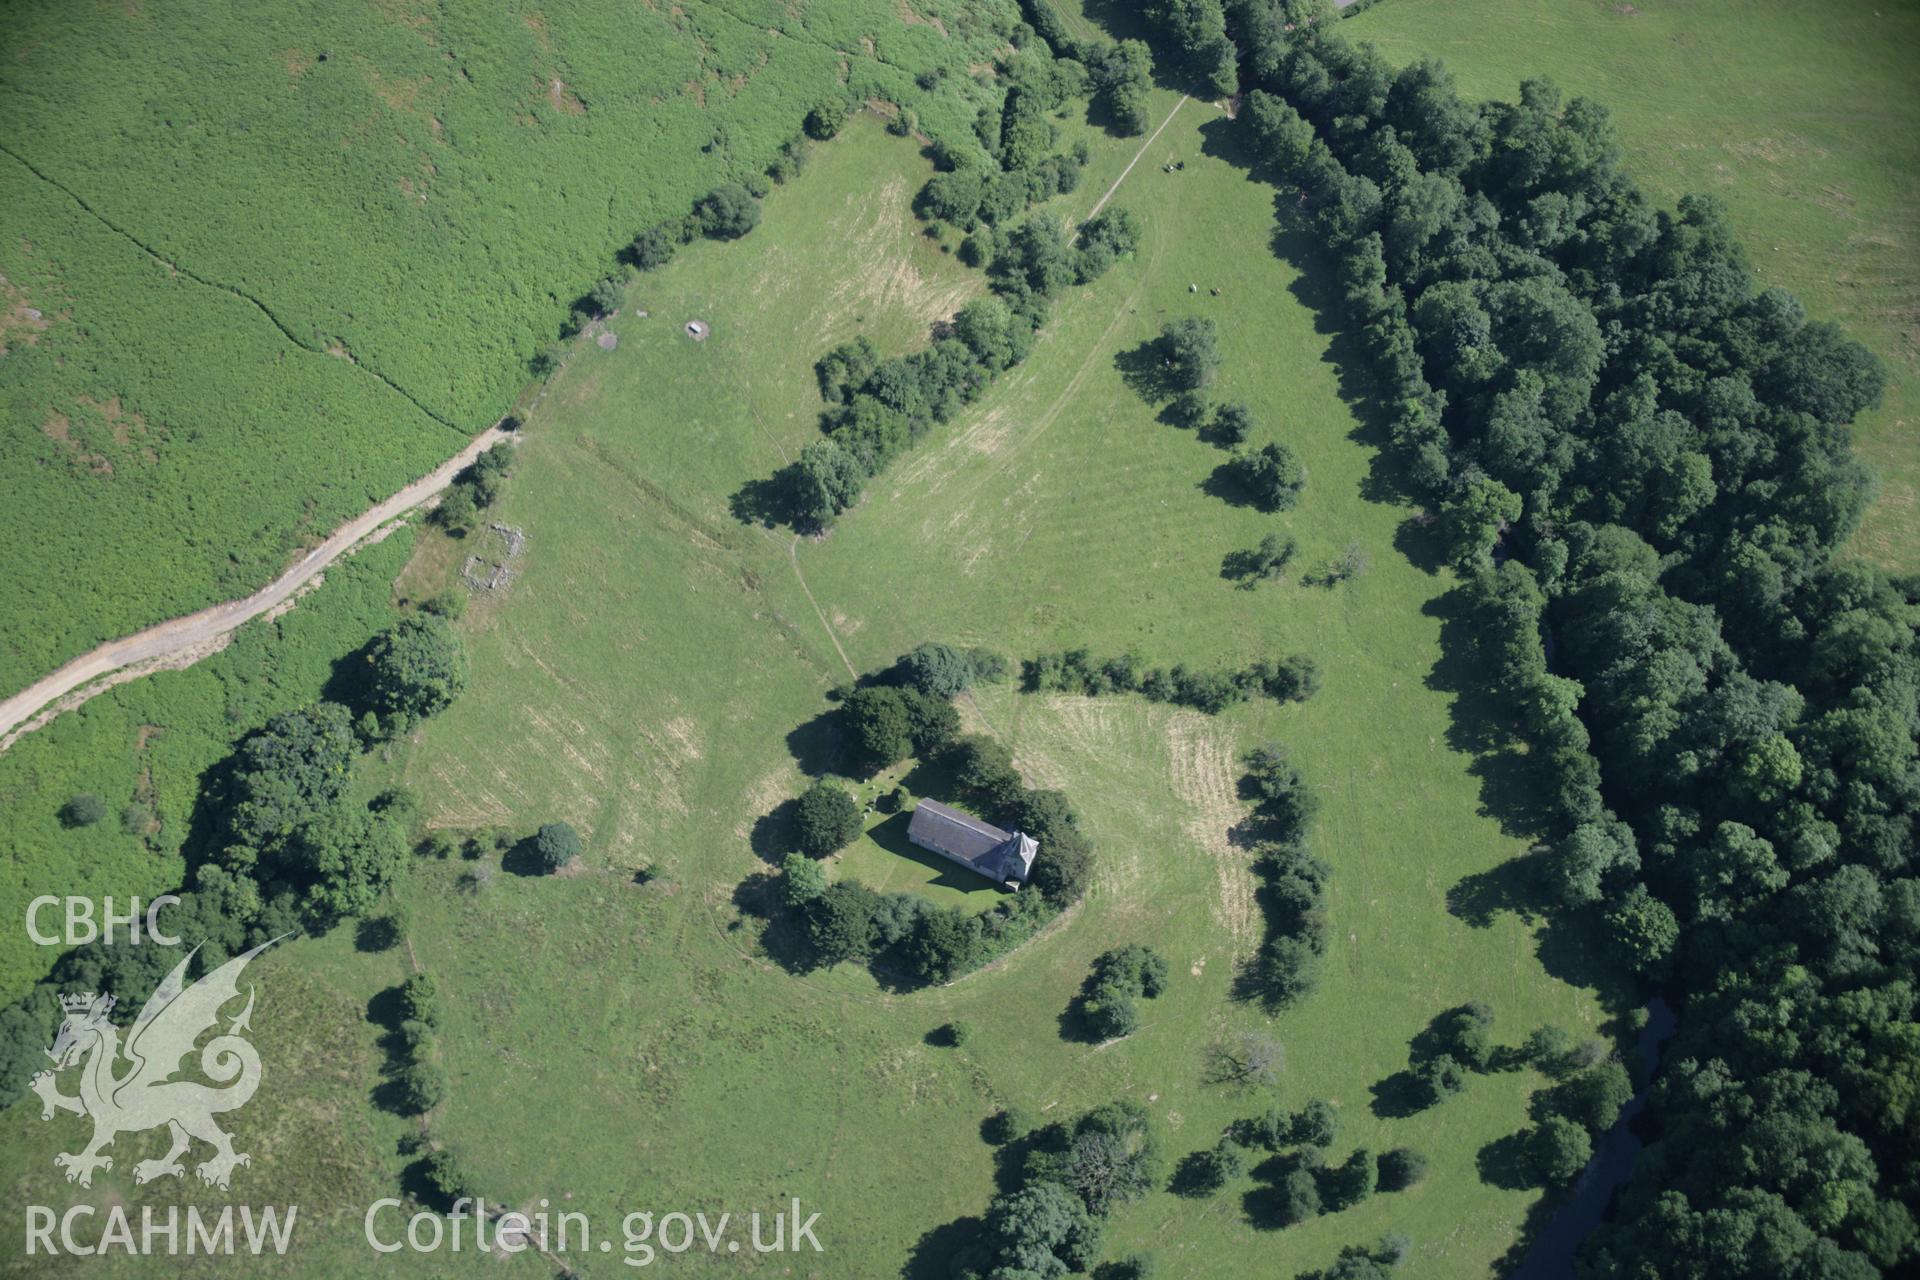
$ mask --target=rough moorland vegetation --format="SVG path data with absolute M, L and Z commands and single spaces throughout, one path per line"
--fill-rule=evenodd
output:
M 328 0 L 296 9 L 252 4 L 220 17 L 169 9 L 103 15 L 45 2 L 9 12 L 10 56 L 0 76 L 8 128 L 0 150 L 0 196 L 13 218 L 0 254 L 0 373 L 8 445 L 0 454 L 0 529 L 20 570 L 0 578 L 0 691 L 11 691 L 99 641 L 258 587 L 303 546 L 439 462 L 504 413 L 635 234 L 707 206 L 716 232 L 758 212 L 750 202 L 711 203 L 790 171 L 805 122 L 869 102 L 898 103 L 926 136 L 970 144 L 977 113 L 999 110 L 1005 91 L 987 71 L 1020 24 L 1011 0 L 919 0 L 908 22 L 890 0 L 858 0 L 745 16 L 704 0 L 654 10 L 598 1 L 531 12 Z M 126 94 L 129 76 L 152 87 L 152 99 Z

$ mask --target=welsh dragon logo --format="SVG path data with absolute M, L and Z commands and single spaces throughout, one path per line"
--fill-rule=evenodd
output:
M 239 995 L 238 980 L 249 962 L 278 938 L 232 959 L 189 986 L 185 978 L 197 946 L 161 982 L 130 1027 L 124 1048 L 109 1016 L 116 998 L 92 993 L 62 996 L 65 1019 L 48 1054 L 55 1066 L 34 1076 L 30 1087 L 43 1101 L 43 1121 L 64 1110 L 92 1118 L 94 1135 L 81 1152 L 55 1155 L 68 1180 L 89 1187 L 96 1169 L 112 1170 L 113 1158 L 100 1153 L 119 1135 L 166 1126 L 172 1143 L 163 1158 L 139 1161 L 133 1168 L 137 1184 L 184 1173 L 180 1159 L 195 1138 L 214 1147 L 213 1156 L 195 1167 L 202 1182 L 226 1190 L 234 1168 L 251 1163 L 250 1156 L 233 1150 L 233 1137 L 216 1125 L 214 1116 L 239 1109 L 254 1095 L 262 1075 L 258 1053 L 240 1033 L 248 1030 L 255 999 L 249 986 L 245 1008 L 200 1050 L 200 1070 L 221 1088 L 174 1077 L 204 1031 L 217 1026 L 221 1008 Z M 55 1077 L 80 1063 L 79 1096 L 60 1094 Z M 131 1066 L 119 1071 L 123 1056 Z

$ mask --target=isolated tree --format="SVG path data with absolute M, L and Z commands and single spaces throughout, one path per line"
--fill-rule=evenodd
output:
M 1301 938 L 1283 935 L 1271 939 L 1260 953 L 1257 974 L 1261 991 L 1270 1006 L 1276 1009 L 1287 1008 L 1311 995 L 1319 986 L 1321 959 L 1311 945 Z
M 1272 581 L 1281 578 L 1297 550 L 1297 543 L 1291 536 L 1270 532 L 1264 535 L 1255 550 L 1244 553 L 1244 573 L 1248 579 Z
M 1087 1113 L 1076 1124 L 1065 1154 L 1042 1162 L 1042 1167 L 1051 1169 L 1061 1183 L 1078 1193 L 1090 1212 L 1103 1218 L 1118 1206 L 1139 1200 L 1152 1190 L 1159 1176 L 1157 1145 L 1150 1130 L 1146 1110 L 1138 1103 L 1125 1101 L 1106 1104 Z
M 537 830 L 533 842 L 533 851 L 537 862 L 543 873 L 552 874 L 567 866 L 582 853 L 583 844 L 575 829 L 563 820 L 544 824 Z
M 860 834 L 862 825 L 859 805 L 845 789 L 824 780 L 815 782 L 797 801 L 795 819 L 796 837 L 801 851 L 814 858 L 826 857 L 848 844 Z
M 1323 1149 L 1331 1146 L 1337 1138 L 1340 1125 L 1340 1116 L 1338 1108 L 1323 1100 L 1311 1100 L 1291 1116 L 1289 1136 L 1294 1143 Z
M 1213 320 L 1206 317 L 1188 317 L 1167 323 L 1163 328 L 1160 344 L 1168 381 L 1175 390 L 1194 391 L 1205 388 L 1213 382 L 1221 362 L 1217 328 Z
M 1278 442 L 1270 442 L 1256 450 L 1237 454 L 1232 465 L 1234 475 L 1258 507 L 1269 512 L 1288 509 L 1296 504 L 1306 478 L 1305 469 L 1289 447 Z
M 1214 412 L 1210 429 L 1221 442 L 1230 445 L 1243 444 L 1251 435 L 1255 425 L 1253 414 L 1246 405 L 1237 402 L 1220 405 Z
M 711 238 L 731 240 L 744 236 L 758 225 L 761 215 L 760 205 L 745 187 L 737 183 L 727 183 L 717 188 L 699 201 L 695 207 L 695 218 L 703 233 Z
M 405 1018 L 429 1027 L 437 1026 L 439 1022 L 439 1007 L 437 986 L 430 973 L 418 972 L 410 975 L 402 985 L 400 1002 Z
M 866 478 L 866 471 L 859 459 L 833 438 L 814 440 L 802 447 L 799 457 L 785 472 L 787 494 L 796 518 L 803 525 L 823 529 L 831 525 L 835 516 L 858 500 Z
M 1209 1078 L 1215 1082 L 1268 1088 L 1278 1083 L 1286 1062 L 1284 1046 L 1271 1032 L 1249 1030 L 1236 1033 L 1214 1043 L 1209 1050 Z
M 1418 1184 L 1425 1178 L 1427 1170 L 1427 1158 L 1416 1150 L 1406 1147 L 1396 1147 L 1380 1154 L 1377 1161 L 1377 1183 L 1380 1190 L 1389 1192 L 1403 1190 Z
M 1587 1130 L 1564 1116 L 1548 1114 L 1526 1137 L 1527 1161 L 1538 1181 L 1549 1186 L 1565 1185 L 1578 1176 L 1592 1158 L 1592 1142 Z
M 448 1091 L 448 1078 L 445 1069 L 435 1062 L 421 1060 L 410 1063 L 399 1076 L 402 1101 L 410 1113 L 425 1113 L 444 1100 Z
M 809 137 L 822 141 L 830 140 L 837 135 L 846 117 L 845 102 L 822 102 L 810 109 L 803 121 L 803 128 Z
M 108 806 L 103 798 L 94 793 L 82 792 L 72 796 L 61 809 L 60 814 L 63 823 L 70 827 L 82 827 L 91 826 L 105 819 Z
M 1322 1202 L 1318 1184 L 1311 1171 L 1305 1168 L 1295 1167 L 1287 1172 L 1278 1186 L 1277 1212 L 1281 1222 L 1287 1225 L 1296 1225 L 1317 1216 L 1322 1210 Z
M 469 1170 L 452 1149 L 440 1146 L 431 1150 L 422 1162 L 422 1173 L 428 1185 L 436 1195 L 442 1207 L 449 1208 L 459 1199 L 474 1195 L 474 1184 Z
M 1432 1037 L 1441 1052 L 1475 1071 L 1485 1071 L 1491 1060 L 1493 1049 L 1492 1035 L 1493 1015 L 1490 1009 L 1481 1002 L 1475 1001 L 1438 1015 L 1432 1023 Z
M 1375 1161 L 1371 1152 L 1364 1147 L 1357 1149 L 1340 1165 L 1327 1170 L 1323 1182 L 1322 1194 L 1328 1207 L 1335 1210 L 1349 1208 L 1369 1198 L 1375 1190 L 1377 1173 Z
M 451 535 L 463 536 L 477 525 L 479 518 L 479 510 L 472 487 L 462 484 L 453 484 L 448 487 L 432 513 L 433 521 Z
M 372 703 L 384 713 L 416 721 L 444 709 L 466 688 L 469 667 L 459 635 L 443 620 L 432 615 L 411 615 L 376 637 L 367 654 L 370 668 L 369 692 Z

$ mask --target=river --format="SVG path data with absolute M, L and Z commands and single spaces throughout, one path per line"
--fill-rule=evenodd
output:
M 1623 1109 L 1615 1125 L 1599 1140 L 1594 1157 L 1575 1184 L 1570 1199 L 1564 1203 L 1535 1238 L 1519 1265 L 1510 1273 L 1509 1280 L 1564 1280 L 1573 1273 L 1573 1259 L 1580 1245 L 1602 1221 L 1614 1192 L 1628 1180 L 1642 1143 L 1630 1128 L 1632 1120 L 1645 1109 L 1647 1092 L 1644 1086 Z M 1642 1078 L 1650 1081 L 1658 1063 L 1661 1047 L 1677 1028 L 1677 1017 L 1663 999 L 1656 997 L 1648 1004 L 1646 1024 L 1637 1038 Z

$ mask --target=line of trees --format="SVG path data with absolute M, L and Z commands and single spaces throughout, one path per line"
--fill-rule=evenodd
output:
M 1084 67 L 1091 94 L 1091 116 L 1103 120 L 1109 131 L 1119 136 L 1135 136 L 1145 133 L 1150 122 L 1145 105 L 1152 84 L 1153 60 L 1147 43 L 1133 39 L 1111 42 L 1095 36 L 1081 41 L 1070 33 L 1049 0 L 1022 0 L 1022 9 L 1029 23 L 1058 59 L 1073 61 Z
M 1023 687 L 1029 692 L 1059 692 L 1093 696 L 1135 692 L 1151 700 L 1176 704 L 1214 715 L 1257 694 L 1282 702 L 1304 702 L 1318 691 L 1321 678 L 1316 662 L 1306 655 L 1291 655 L 1278 660 L 1259 660 L 1235 671 L 1196 671 L 1180 663 L 1171 668 L 1148 667 L 1132 653 L 1098 660 L 1086 648 L 1044 654 L 1023 662 Z
M 1374 48 L 1349 44 L 1320 0 L 1244 1 L 1225 10 L 1246 93 L 1239 126 L 1249 150 L 1332 252 L 1348 321 L 1364 341 L 1392 419 L 1392 448 L 1408 484 L 1435 511 L 1444 553 L 1461 576 L 1482 668 L 1513 710 L 1547 779 L 1548 883 L 1559 918 L 1593 922 L 1621 964 L 1673 993 L 1684 1016 L 1650 1100 L 1660 1131 L 1583 1264 L 1594 1274 L 1860 1276 L 1912 1264 L 1920 1170 L 1906 1083 L 1920 1070 L 1915 815 L 1920 809 L 1920 585 L 1840 558 L 1868 497 L 1847 426 L 1881 394 L 1880 362 L 1781 289 L 1760 288 L 1720 206 L 1699 196 L 1656 210 L 1620 166 L 1620 146 L 1605 108 L 1530 79 L 1513 103 L 1468 103 L 1432 58 L 1395 69 Z
M 463 536 L 480 522 L 483 512 L 498 500 L 514 454 L 514 446 L 501 440 L 481 454 L 459 474 L 445 492 L 433 515 L 434 521 L 454 536 Z
M 1026 358 L 1054 295 L 1067 286 L 1093 281 L 1138 244 L 1138 224 L 1128 211 L 1114 207 L 1083 225 L 1071 243 L 1054 220 L 1038 215 L 1007 230 L 994 226 L 989 237 L 993 294 L 969 303 L 949 321 L 935 326 L 932 346 L 917 352 L 884 360 L 864 337 L 832 349 L 815 365 L 822 392 L 830 407 L 822 417 L 823 438 L 807 444 L 774 483 L 786 516 L 801 528 L 820 530 L 857 502 L 868 480 L 983 392 L 999 374 Z
M 1259 843 L 1254 868 L 1265 881 L 1268 936 L 1254 965 L 1242 978 L 1249 991 L 1275 1011 L 1289 1007 L 1317 991 L 1323 959 L 1332 936 L 1325 904 L 1325 890 L 1332 868 L 1307 849 L 1308 836 L 1320 802 L 1284 748 L 1274 743 L 1248 752 L 1241 793 L 1255 802 L 1252 829 Z
M 976 123 L 976 147 L 945 138 L 935 148 L 940 169 L 915 198 L 922 218 L 950 223 L 964 233 L 959 256 L 989 272 L 991 292 L 933 328 L 929 347 L 887 359 L 864 337 L 839 345 L 816 362 L 816 373 L 828 408 L 821 418 L 823 438 L 811 442 L 769 483 L 752 484 L 736 496 L 735 508 L 748 518 L 788 521 L 801 530 L 821 531 L 858 501 L 869 479 L 984 392 L 996 377 L 1025 358 L 1058 293 L 1071 285 L 1090 283 L 1138 246 L 1139 225 L 1128 211 L 1115 207 L 1084 223 L 1070 238 L 1055 219 L 1039 213 L 1020 218 L 1030 206 L 1076 186 L 1088 153 L 1084 146 L 1054 154 L 1057 132 L 1048 117 L 1062 103 L 1089 90 L 1087 71 L 1077 60 L 1054 57 L 1023 23 L 1014 54 L 999 67 L 1007 87 L 998 110 L 983 108 Z
M 1337 1212 L 1364 1202 L 1378 1191 L 1390 1192 L 1408 1189 L 1425 1179 L 1426 1157 L 1411 1148 L 1399 1147 L 1377 1154 L 1359 1147 L 1337 1164 L 1328 1162 L 1327 1153 L 1338 1139 L 1340 1124 L 1339 1108 L 1323 1100 L 1311 1100 L 1295 1111 L 1275 1107 L 1231 1124 L 1211 1152 L 1189 1161 L 1188 1175 L 1196 1189 L 1208 1194 L 1225 1186 L 1231 1177 L 1215 1179 L 1221 1167 L 1245 1166 L 1246 1153 L 1258 1150 L 1274 1155 L 1254 1171 L 1273 1184 L 1250 1195 L 1247 1201 L 1259 1217 L 1270 1218 L 1282 1226 L 1296 1225 L 1324 1213 Z

